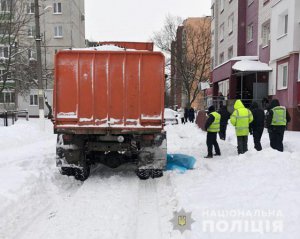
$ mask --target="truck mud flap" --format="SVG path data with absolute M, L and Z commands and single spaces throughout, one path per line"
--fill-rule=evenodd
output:
M 142 179 L 146 179 L 150 177 L 156 178 L 157 177 L 161 177 L 166 166 L 167 150 L 167 146 L 166 133 L 156 134 L 153 145 L 150 147 L 144 147 L 139 150 L 138 155 L 138 162 L 137 175 Z

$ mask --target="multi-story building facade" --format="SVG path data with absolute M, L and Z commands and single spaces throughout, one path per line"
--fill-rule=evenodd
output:
M 184 20 L 182 26 L 179 26 L 177 30 L 176 41 L 172 42 L 171 49 L 171 88 L 170 93 L 171 97 L 170 102 L 174 107 L 192 107 L 195 109 L 199 109 L 203 108 L 203 103 L 202 92 L 197 91 L 199 82 L 204 79 L 207 80 L 209 74 L 210 56 L 205 52 L 210 52 L 211 41 L 210 36 L 210 17 L 196 17 Z M 200 65 L 205 67 L 203 69 Z
M 300 130 L 300 121 L 298 106 L 300 102 L 299 95 L 299 50 L 300 46 L 299 41 L 300 34 L 299 23 L 300 17 L 296 14 L 300 9 L 300 2 L 295 0 L 233 0 L 229 1 L 221 0 L 212 0 L 212 14 L 213 16 L 211 29 L 213 38 L 213 44 L 211 54 L 211 58 L 214 63 L 212 67 L 211 79 L 213 84 L 213 95 L 217 96 L 219 92 L 227 95 L 230 104 L 230 99 L 242 98 L 245 102 L 255 100 L 260 102 L 265 97 L 270 99 L 274 98 L 278 98 L 282 105 L 286 106 L 292 116 L 292 121 L 288 128 L 295 130 Z
M 39 2 L 41 43 L 43 78 L 43 83 L 46 95 L 50 103 L 52 102 L 52 96 L 54 65 L 54 54 L 61 49 L 80 48 L 85 47 L 85 27 L 84 4 L 84 0 L 44 0 Z M 35 41 L 36 37 L 35 26 L 35 7 L 34 0 L 13 0 L 16 2 L 14 5 L 16 9 L 14 10 L 15 18 L 23 15 L 24 23 L 20 25 L 21 29 L 17 33 L 16 43 L 19 50 L 26 53 L 27 57 L 27 63 L 34 68 L 36 61 L 36 48 Z M 38 110 L 37 89 L 30 89 L 27 94 L 19 94 L 10 87 L 4 90 L 0 96 L 0 107 L 7 109 L 28 109 L 30 116 L 38 116 Z M 7 14 L 9 7 L 11 1 L 1 0 L 0 7 L 1 13 Z M 4 45 L 0 47 L 0 54 L 7 58 L 7 52 Z M 32 74 L 32 81 L 36 77 Z M 6 92 L 10 89 L 10 95 Z M 7 103 L 9 99 L 11 101 L 9 105 Z M 5 99 L 2 102 L 1 97 Z
M 54 65 L 54 59 L 55 53 L 61 49 L 80 48 L 85 47 L 85 25 L 84 4 L 84 0 L 66 0 L 62 1 L 58 0 L 45 0 L 40 2 L 40 28 L 42 40 L 42 57 L 43 79 L 43 83 L 46 95 L 51 105 L 52 100 L 52 96 Z M 28 95 L 23 96 L 19 95 L 18 100 L 18 109 L 28 109 L 30 116 L 38 116 L 38 110 L 37 89 L 31 89 Z M 23 37 L 23 42 L 29 46 L 34 46 L 35 36 L 34 2 L 34 0 L 28 0 L 26 12 L 33 17 L 27 26 L 27 36 Z M 35 53 L 37 49 L 29 47 L 28 52 L 28 57 L 33 59 L 36 57 Z M 45 105 L 45 112 L 47 115 L 47 108 Z
M 291 123 L 289 124 L 289 128 L 295 130 L 300 130 L 300 75 L 299 71 L 300 31 L 299 23 L 300 24 L 300 0 L 285 0 L 277 1 L 273 0 L 270 5 L 271 9 L 271 36 L 270 65 L 273 70 L 270 74 L 269 85 L 269 95 L 275 98 L 279 99 L 280 103 L 288 109 L 292 119 Z

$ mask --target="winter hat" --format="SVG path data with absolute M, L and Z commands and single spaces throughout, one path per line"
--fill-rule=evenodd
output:
M 208 112 L 210 113 L 215 111 L 215 107 L 213 105 L 208 108 Z

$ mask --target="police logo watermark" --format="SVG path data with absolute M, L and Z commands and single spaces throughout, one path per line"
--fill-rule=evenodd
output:
M 192 217 L 191 214 L 193 213 L 189 212 L 185 212 L 184 209 L 182 209 L 178 212 L 174 212 L 174 216 L 173 217 L 170 221 L 173 225 L 173 230 L 178 230 L 182 233 L 187 230 L 191 230 L 191 224 L 195 222 Z

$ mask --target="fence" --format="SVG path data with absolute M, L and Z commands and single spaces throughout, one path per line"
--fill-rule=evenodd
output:
M 0 112 L 0 118 L 3 118 L 4 126 L 9 126 L 9 122 L 8 119 L 11 118 L 12 125 L 13 123 L 14 125 L 15 121 L 17 121 L 19 116 L 21 115 L 25 115 L 27 122 L 29 118 L 29 116 L 28 111 L 26 110 L 10 110 L 6 111 Z

